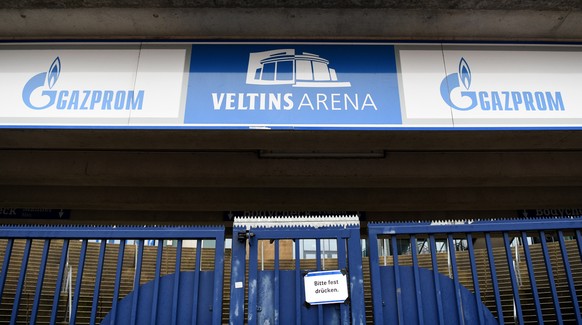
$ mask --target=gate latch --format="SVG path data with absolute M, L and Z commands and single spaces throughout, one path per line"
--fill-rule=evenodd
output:
M 244 242 L 248 239 L 255 236 L 256 235 L 248 230 L 244 231 L 246 232 L 238 232 L 238 236 L 237 238 L 240 243 Z

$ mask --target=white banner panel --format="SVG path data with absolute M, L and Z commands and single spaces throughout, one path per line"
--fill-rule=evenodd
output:
M 182 120 L 184 100 L 182 96 L 186 80 L 186 65 L 187 51 L 186 47 L 161 48 L 153 46 L 146 47 L 141 45 L 105 44 L 104 45 L 34 46 L 19 45 L 3 47 L 0 53 L 0 89 L 2 124 L 49 125 L 115 125 L 175 123 Z
M 437 47 L 433 45 L 397 46 L 403 108 L 403 124 L 408 126 L 430 124 L 440 126 L 469 127 L 531 127 L 582 126 L 582 93 L 579 89 L 579 81 L 582 77 L 582 52 L 579 46 L 487 45 L 445 45 Z

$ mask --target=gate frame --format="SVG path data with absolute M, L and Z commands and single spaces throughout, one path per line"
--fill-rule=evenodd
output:
M 394 244 L 397 235 L 411 235 L 411 240 L 416 240 L 415 234 L 429 235 L 432 239 L 431 246 L 434 242 L 434 234 L 445 234 L 450 244 L 453 234 L 463 233 L 467 236 L 470 255 L 473 250 L 470 240 L 473 233 L 481 233 L 485 235 L 490 265 L 492 257 L 490 233 L 501 233 L 503 236 L 507 260 L 511 259 L 508 235 L 511 232 L 520 232 L 522 240 L 527 232 L 538 232 L 542 245 L 547 271 L 554 300 L 554 306 L 558 320 L 562 322 L 559 303 L 556 292 L 556 288 L 551 269 L 551 263 L 548 267 L 548 255 L 544 231 L 554 231 L 558 233 L 560 247 L 565 268 L 570 269 L 570 265 L 565 248 L 563 232 L 574 230 L 580 259 L 582 256 L 582 218 L 578 217 L 565 218 L 512 219 L 496 220 L 485 220 L 465 221 L 461 224 L 431 224 L 431 222 L 375 223 L 368 223 L 368 240 L 373 311 L 375 324 L 384 324 L 382 301 L 378 239 L 378 235 L 389 235 L 393 241 L 391 248 L 394 261 L 394 266 L 398 266 L 398 254 L 394 252 L 396 248 Z M 523 324 L 523 317 L 518 293 L 516 296 L 516 275 L 511 263 L 508 263 L 517 313 L 518 321 Z M 582 322 L 576 290 L 570 273 L 565 271 L 567 278 L 575 313 L 578 323 Z M 534 278 L 531 285 L 538 319 L 542 319 L 541 307 Z M 402 323 L 403 314 L 401 297 L 397 290 L 396 302 L 399 322 Z M 528 245 L 524 245 L 524 251 L 529 272 L 530 280 L 533 274 Z M 478 303 L 480 324 L 483 323 L 482 311 L 480 306 L 481 300 L 479 288 L 477 283 L 475 294 Z M 437 293 L 437 302 L 439 309 L 439 323 L 443 324 L 440 289 Z M 495 299 L 499 313 L 500 306 L 499 290 L 495 289 Z M 401 286 L 397 267 L 394 274 L 397 287 Z M 476 267 L 474 261 L 471 261 L 473 280 L 475 282 Z M 422 307 L 417 297 L 417 312 L 422 313 Z M 454 275 L 455 288 L 458 292 L 458 278 Z M 416 274 L 418 270 L 418 263 L 412 263 Z M 493 279 L 493 286 L 498 287 L 497 281 Z M 496 274 L 494 263 L 491 272 Z M 456 270 L 456 263 L 452 258 L 453 266 Z M 460 314 L 460 307 L 457 300 L 457 309 Z M 434 271 L 435 267 L 433 259 L 433 273 L 439 273 Z M 415 273 L 415 282 L 419 281 Z M 435 249 L 431 247 L 431 255 Z M 413 253 L 413 261 L 417 255 Z M 503 324 L 501 313 L 501 320 L 500 324 Z M 437 280 L 434 285 L 439 285 Z
M 241 218 L 235 218 L 235 224 L 233 228 L 231 276 L 230 325 L 242 325 L 244 321 L 245 302 L 245 294 L 244 285 L 246 281 L 245 271 L 246 267 L 246 243 L 251 237 L 256 241 L 260 240 L 303 239 L 347 239 L 347 265 L 349 277 L 349 291 L 351 324 L 365 324 L 365 309 L 361 242 L 359 220 L 352 224 L 334 225 L 334 218 L 320 218 L 316 220 L 312 217 L 310 222 L 303 218 L 276 218 L 278 225 L 258 224 L 254 227 L 243 223 L 252 222 L 274 220 L 269 218 Z M 248 301 L 248 310 L 254 310 L 255 317 L 249 316 L 248 325 L 256 324 L 256 292 L 252 292 L 249 284 Z M 249 249 L 249 265 L 253 265 L 250 259 L 258 260 L 258 247 Z M 296 296 L 300 291 L 301 283 L 296 281 Z M 256 270 L 249 269 L 249 280 L 251 276 L 251 272 L 255 272 L 254 278 L 257 278 Z M 297 324 L 301 324 L 301 319 L 297 317 Z M 321 220 L 325 220 L 326 224 L 321 226 Z M 292 223 L 299 220 L 299 225 Z M 300 245 L 297 240 L 295 246 Z
M 197 240 L 199 244 L 204 239 L 212 239 L 216 240 L 215 252 L 212 323 L 217 325 L 222 323 L 225 232 L 224 226 L 115 226 L 81 225 L 1 225 L 0 238 L 8 239 L 0 276 L 0 302 L 2 297 L 6 280 L 6 276 L 10 261 L 12 246 L 15 239 L 26 239 L 26 247 L 30 248 L 32 240 L 45 240 L 41 265 L 45 265 L 51 240 L 64 240 L 57 281 L 58 289 L 55 289 L 53 305 L 51 315 L 51 323 L 55 322 L 58 309 L 59 295 L 64 275 L 64 263 L 70 240 L 82 240 L 82 246 L 79 265 L 79 273 L 82 274 L 86 247 L 89 240 L 101 240 L 100 260 L 106 240 L 121 240 L 120 250 L 124 247 L 126 240 L 139 240 L 138 249 L 143 254 L 144 240 L 181 240 Z M 72 321 L 74 324 L 80 292 L 80 280 L 83 276 L 77 276 L 77 282 L 73 299 Z M 26 269 L 24 262 L 30 250 L 27 249 L 21 270 L 17 290 L 17 298 L 22 290 Z M 35 295 L 39 295 L 44 279 L 44 269 L 40 271 Z M 35 319 L 38 308 L 38 300 L 36 296 L 31 317 L 31 323 Z M 11 323 L 15 322 L 18 312 L 18 304 L 15 304 L 12 312 Z M 131 321 L 135 324 L 137 299 L 134 299 Z M 110 312 L 115 316 L 117 301 L 115 301 Z M 172 309 L 175 314 L 178 302 L 174 299 Z M 96 274 L 100 275 L 104 264 L 100 263 Z M 160 277 L 158 273 L 154 280 L 156 287 L 159 283 Z M 134 288 L 135 296 L 139 296 L 139 285 Z M 139 275 L 136 271 L 134 282 L 139 283 Z M 115 282 L 115 290 L 119 290 L 119 281 Z M 99 293 L 100 289 L 96 284 L 95 295 Z M 197 248 L 197 260 L 200 254 Z M 162 257 L 158 256 L 158 264 Z M 122 270 L 118 266 L 118 273 Z M 162 246 L 160 242 L 158 249 Z M 118 279 L 121 274 L 117 274 Z

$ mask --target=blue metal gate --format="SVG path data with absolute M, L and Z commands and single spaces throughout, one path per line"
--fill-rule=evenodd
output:
M 365 324 L 362 263 L 359 222 L 357 217 L 349 218 L 236 218 L 234 223 L 232 256 L 230 324 L 245 324 L 245 296 L 248 295 L 247 324 L 269 324 L 273 325 L 286 324 L 304 325 L 313 324 Z M 349 276 L 349 298 L 345 303 L 324 305 L 310 305 L 305 302 L 303 278 L 307 271 L 326 270 L 345 270 Z M 264 259 L 265 245 L 269 246 L 273 253 L 268 258 Z M 248 253 L 248 277 L 244 277 Z
M 0 251 L 4 253 L 0 278 L 0 323 L 5 324 L 172 324 L 221 324 L 224 250 L 224 227 L 199 227 L 43 226 L 2 226 L 0 234 Z
M 432 223 L 385 223 L 369 224 L 370 269 L 372 289 L 374 324 L 505 324 L 544 323 L 559 324 L 582 323 L 579 302 L 582 284 L 582 238 L 581 234 L 582 220 L 578 218 L 464 222 L 460 224 Z

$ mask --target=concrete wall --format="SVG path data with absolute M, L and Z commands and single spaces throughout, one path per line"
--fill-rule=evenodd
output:
M 0 130 L 0 207 L 72 208 L 72 221 L 113 223 L 140 222 L 221 222 L 224 210 L 286 210 L 367 211 L 370 220 L 397 218 L 458 218 L 480 216 L 513 216 L 521 209 L 580 207 L 582 194 L 582 136 L 579 131 L 413 132 L 172 131 L 58 130 Z M 0 5 L 0 40 L 106 39 L 232 39 L 453 40 L 538 41 L 582 41 L 582 5 L 578 1 L 190 1 L 3 1 Z M 286 152 L 288 158 L 272 159 L 260 155 L 264 151 Z M 353 158 L 355 154 L 374 151 L 384 153 L 380 158 Z M 331 153 L 337 158 L 324 158 Z

